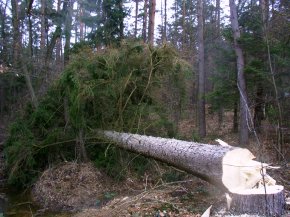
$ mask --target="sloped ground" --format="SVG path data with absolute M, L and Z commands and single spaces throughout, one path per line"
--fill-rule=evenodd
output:
M 147 216 L 161 217 L 162 216 L 173 217 L 177 216 L 186 217 L 199 217 L 212 204 L 212 216 L 234 216 L 225 212 L 226 202 L 225 197 L 219 190 L 205 182 L 190 175 L 184 175 L 182 179 L 171 181 L 165 180 L 162 175 L 167 168 L 160 166 L 163 173 L 154 169 L 141 177 L 136 177 L 132 174 L 128 176 L 126 180 L 119 182 L 112 180 L 103 173 L 99 171 L 91 164 L 62 163 L 63 164 L 45 171 L 41 178 L 36 184 L 32 192 L 36 202 L 47 208 L 58 211 L 63 209 L 71 212 L 52 216 L 66 217 L 70 216 L 77 217 L 130 216 L 136 217 Z M 238 145 L 238 139 L 237 134 L 231 132 L 233 115 L 230 113 L 225 113 L 224 125 L 219 128 L 216 115 L 208 116 L 208 136 L 204 143 L 216 144 L 215 139 L 219 138 L 232 145 Z M 251 142 L 248 148 L 259 158 L 266 162 L 277 166 L 276 156 L 272 154 L 275 152 L 275 147 L 269 137 L 262 136 L 260 146 L 258 146 L 255 138 L 251 138 Z M 279 170 L 269 171 L 272 177 L 276 179 L 279 184 L 285 186 L 286 197 L 289 197 L 290 185 L 290 168 L 289 162 L 285 162 Z M 191 140 L 195 137 L 192 133 L 195 128 L 194 120 L 188 119 L 181 122 L 179 128 L 183 139 Z M 289 210 L 285 216 L 290 216 Z M 245 217 L 250 217 L 250 215 L 242 215 Z
M 198 217 L 211 205 L 213 205 L 211 216 L 235 216 L 225 210 L 226 204 L 225 196 L 214 187 L 194 177 L 187 175 L 188 179 L 175 183 L 169 183 L 154 187 L 133 196 L 120 195 L 100 209 L 92 209 L 84 210 L 73 217 L 86 217 L 93 216 L 97 217 L 108 216 L 154 216 L 158 217 L 165 216 L 170 217 L 179 216 Z M 258 160 L 269 163 L 274 166 L 278 164 L 281 166 L 280 169 L 268 171 L 272 177 L 276 179 L 277 183 L 285 187 L 285 193 L 288 201 L 290 196 L 290 166 L 288 161 L 289 157 L 289 151 L 284 154 L 284 161 L 279 163 L 276 156 L 272 154 L 275 153 L 275 146 L 270 135 L 266 133 L 261 133 L 259 138 L 260 144 L 255 137 L 251 138 L 248 148 L 256 155 Z M 238 135 L 232 132 L 232 126 L 233 114 L 229 112 L 225 114 L 223 126 L 218 126 L 218 121 L 215 115 L 208 114 L 208 119 L 207 123 L 208 135 L 207 140 L 201 141 L 205 143 L 216 144 L 215 139 L 220 138 L 231 145 L 238 146 Z M 181 122 L 179 126 L 180 136 L 188 140 L 194 140 L 193 129 L 197 129 L 193 120 L 189 119 Z M 284 216 L 286 217 L 290 216 L 289 206 Z M 258 216 L 244 214 L 243 217 Z
M 164 182 L 162 179 L 155 179 L 156 174 L 147 174 L 143 177 L 137 178 L 130 177 L 123 181 L 119 182 L 114 182 L 100 172 L 93 168 L 91 164 L 84 164 L 67 163 L 45 171 L 44 173 L 33 189 L 34 200 L 41 204 L 45 208 L 56 211 L 64 210 L 73 212 L 65 215 L 66 216 L 80 217 L 131 216 L 182 216 L 195 217 L 200 215 L 211 204 L 215 204 L 215 207 L 220 207 L 220 204 L 224 203 L 224 196 L 214 187 L 190 175 L 186 175 L 183 181 Z M 72 214 L 76 211 L 82 211 L 76 214 Z

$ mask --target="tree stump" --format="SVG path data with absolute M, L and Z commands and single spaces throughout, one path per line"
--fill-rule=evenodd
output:
M 272 186 L 266 186 L 266 195 L 264 188 L 254 189 L 250 189 L 244 190 L 240 192 L 232 194 L 232 208 L 235 212 L 239 213 L 258 214 L 265 216 L 277 217 L 282 215 L 284 212 L 285 204 L 284 187 L 280 185 L 276 185 Z

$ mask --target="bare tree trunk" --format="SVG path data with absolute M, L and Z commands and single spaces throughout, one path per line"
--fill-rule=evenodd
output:
M 216 24 L 217 34 L 219 38 L 220 36 L 220 0 L 216 0 Z
M 80 36 L 79 34 L 80 41 L 83 41 L 84 39 L 84 23 L 82 21 L 83 14 L 84 10 L 81 4 L 79 4 L 79 22 Z
M 234 105 L 234 110 L 233 125 L 233 132 L 236 133 L 238 132 L 238 102 L 235 102 Z
M 135 24 L 134 33 L 134 37 L 137 38 L 138 24 L 138 19 L 139 5 L 139 0 L 135 0 Z
M 46 44 L 46 21 L 45 23 L 46 15 L 46 0 L 41 0 L 41 15 L 40 13 L 41 21 L 41 29 L 40 44 L 40 48 L 41 56 L 40 54 L 41 59 L 41 63 L 44 63 L 44 60 L 46 52 L 45 50 Z
M 282 114 L 282 110 L 281 105 L 279 99 L 279 95 L 276 81 L 274 69 L 273 69 L 271 57 L 269 40 L 268 35 L 268 24 L 269 8 L 269 4 L 267 0 L 260 0 L 261 9 L 262 13 L 262 20 L 264 37 L 263 40 L 265 41 L 266 45 L 266 51 L 269 69 L 272 82 L 274 88 L 275 102 L 278 110 L 277 125 L 278 123 L 277 132 L 277 156 L 280 161 L 282 160 L 284 153 L 283 146 L 284 148 L 284 142 L 282 128 L 283 119 Z
M 86 150 L 85 145 L 84 131 L 83 129 L 79 129 L 79 130 L 76 140 L 76 156 L 78 161 L 81 162 L 87 162 L 89 161 Z
M 20 61 L 21 43 L 21 38 L 19 26 L 19 14 L 18 1 L 16 0 L 11 0 L 12 16 L 13 35 L 12 54 L 13 67 L 17 69 L 20 65 Z
M 26 82 L 31 98 L 32 106 L 33 104 L 34 108 L 37 108 L 38 106 L 38 100 L 35 94 L 35 93 L 31 80 L 27 67 L 26 63 L 24 61 L 23 57 L 21 57 L 21 61 L 22 69 L 24 73 L 24 75 Z
M 120 20 L 119 26 L 120 30 L 119 35 L 120 39 L 123 39 L 124 37 L 124 21 L 123 16 Z M 123 0 L 119 0 L 118 5 L 119 10 L 120 12 L 122 11 L 123 13 Z
M 62 31 L 60 26 L 57 26 L 53 34 L 49 44 L 47 47 L 47 50 L 45 58 L 45 66 L 48 66 L 48 64 L 52 57 L 53 51 L 54 48 L 58 41 L 61 37 Z M 57 55 L 59 55 L 58 53 Z
M 64 56 L 64 65 L 66 65 L 68 63 L 69 59 L 70 40 L 71 38 L 72 20 L 73 0 L 70 0 L 67 2 L 63 4 L 67 4 L 66 12 L 65 25 L 64 29 L 65 28 L 64 32 L 65 36 Z
M 163 32 L 162 37 L 162 41 L 164 44 L 167 40 L 167 0 L 164 0 L 164 22 L 163 29 L 162 34 Z
M 204 27 L 203 6 L 203 0 L 198 0 L 198 62 L 199 69 L 198 74 L 198 118 L 199 132 L 199 136 L 202 138 L 206 136 L 206 130 L 205 109 L 205 80 L 204 59 Z
M 32 27 L 31 14 L 33 2 L 35 0 L 30 0 L 28 4 L 27 10 L 26 14 L 27 12 L 28 20 L 28 30 L 29 40 L 28 44 L 29 50 L 29 57 L 32 58 L 33 56 L 33 38 Z
M 56 51 L 55 49 L 56 56 L 56 60 L 57 70 L 58 72 L 62 70 L 63 68 L 62 56 L 61 52 L 62 48 L 62 42 L 61 44 L 62 40 L 60 36 L 59 38 L 56 39 Z M 60 10 L 61 0 L 58 0 L 57 3 L 57 11 L 59 14 Z
M 182 42 L 182 50 L 184 53 L 186 46 L 186 36 L 185 38 L 186 32 L 185 22 L 186 10 L 186 4 L 185 0 L 183 0 L 182 3 L 182 40 L 181 38 Z
M 38 106 L 38 101 L 35 94 L 29 74 L 27 67 L 27 63 L 24 59 L 22 52 L 21 37 L 19 25 L 19 13 L 18 2 L 17 0 L 13 0 L 11 1 L 12 11 L 12 15 L 13 35 L 13 67 L 18 70 L 22 70 L 24 74 L 26 82 L 31 98 L 32 103 L 35 108 Z
M 8 64 L 9 55 L 8 54 L 8 44 L 7 35 L 6 24 L 8 20 L 7 17 L 7 12 L 8 2 L 7 0 L 4 6 L 4 4 L 0 6 L 0 16 L 1 28 L 0 33 L 1 31 L 1 37 L 3 41 L 2 42 L 2 52 L 0 54 L 0 58 L 2 59 L 3 63 Z
M 145 43 L 147 40 L 147 26 L 148 10 L 148 0 L 144 0 L 144 5 L 143 9 L 144 7 L 143 11 L 144 9 L 143 17 L 143 21 L 142 34 L 143 42 Z
M 156 4 L 156 0 L 150 0 L 149 15 L 149 26 L 148 37 L 148 41 L 152 46 L 154 43 L 154 36 L 155 20 Z
M 237 69 L 238 73 L 237 78 L 237 84 L 240 96 L 240 117 L 239 142 L 241 146 L 246 146 L 244 145 L 248 144 L 249 138 L 249 132 L 248 128 L 250 123 L 250 116 L 248 108 L 248 98 L 246 90 L 246 84 L 244 72 L 244 58 L 243 53 L 238 41 L 240 38 L 240 33 L 237 14 L 237 9 L 234 0 L 229 0 L 231 19 L 231 23 L 233 34 L 235 51 L 237 59 Z
M 264 118 L 264 92 L 263 87 L 261 83 L 258 83 L 256 89 L 255 103 L 254 110 L 254 126 L 256 131 L 259 132 L 260 132 L 261 128 L 261 122 Z

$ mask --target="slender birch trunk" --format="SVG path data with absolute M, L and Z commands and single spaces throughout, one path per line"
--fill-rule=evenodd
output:
M 248 98 L 246 90 L 246 84 L 244 72 L 244 58 L 242 49 L 238 41 L 240 38 L 241 33 L 240 33 L 238 20 L 237 9 L 236 5 L 234 0 L 229 0 L 230 10 L 230 19 L 233 33 L 234 41 L 234 45 L 237 61 L 237 84 L 240 96 L 240 114 L 239 143 L 242 147 L 248 144 L 249 138 L 249 133 L 250 117 L 248 105 Z

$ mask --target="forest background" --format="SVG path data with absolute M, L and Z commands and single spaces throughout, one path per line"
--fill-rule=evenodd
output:
M 230 0 L 230 16 L 226 17 L 222 10 L 220 0 L 176 0 L 170 3 L 166 1 L 142 0 L 129 1 L 115 0 L 68 0 L 64 1 L 24 0 L 0 1 L 0 57 L 1 61 L 0 74 L 0 97 L 1 139 L 7 138 L 4 148 L 9 184 L 21 187 L 29 186 L 44 169 L 53 164 L 66 160 L 93 161 L 97 167 L 103 168 L 113 176 L 131 160 L 133 155 L 107 144 L 96 136 L 96 130 L 104 129 L 199 141 L 206 141 L 211 138 L 228 134 L 240 135 L 235 144 L 244 147 L 249 146 L 249 140 L 254 139 L 257 150 L 261 147 L 261 137 L 266 137 L 271 144 L 269 148 L 275 160 L 285 163 L 289 153 L 290 119 L 290 3 L 286 0 L 241 0 L 237 2 Z M 145 166 L 151 164 L 140 157 L 133 170 L 144 172 Z M 207 127 L 213 114 L 216 118 L 216 130 L 207 132 Z M 231 116 L 231 129 L 224 132 L 224 119 Z M 191 126 L 188 133 L 184 135 L 184 123 Z M 160 14 L 161 19 L 156 26 L 156 13 Z M 134 3 L 134 12 L 125 6 Z M 156 12 L 156 3 L 163 6 Z M 12 123 L 7 132 L 8 123 Z

